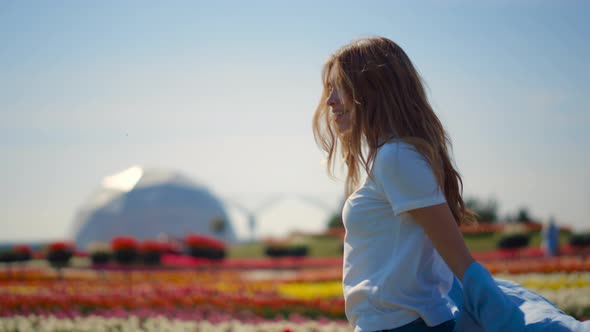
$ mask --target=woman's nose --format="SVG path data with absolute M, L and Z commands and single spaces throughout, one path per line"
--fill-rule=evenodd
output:
M 330 106 L 334 106 L 336 103 L 337 97 L 336 99 L 334 92 L 330 93 L 326 101 L 327 105 Z

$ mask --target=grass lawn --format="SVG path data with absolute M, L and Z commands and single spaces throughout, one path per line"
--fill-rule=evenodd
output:
M 497 249 L 497 243 L 502 237 L 502 233 L 492 233 L 494 234 L 472 235 L 464 235 L 464 238 L 468 246 L 472 252 L 493 250 Z M 529 246 L 532 247 L 537 247 L 541 245 L 542 241 L 542 237 L 540 232 L 532 232 L 530 237 Z M 568 241 L 570 235 L 567 233 L 561 231 L 559 238 L 560 244 L 566 244 Z
M 332 257 L 341 255 L 342 243 L 340 239 L 332 237 L 309 237 L 304 240 L 309 248 L 309 257 Z M 499 233 L 492 234 L 472 235 L 464 235 L 465 241 L 472 252 L 482 251 L 495 250 L 498 242 L 503 235 Z M 228 257 L 233 258 L 247 258 L 264 257 L 264 245 L 260 242 L 253 242 L 234 245 L 229 248 Z M 533 232 L 531 235 L 529 246 L 537 247 L 541 245 L 542 240 L 540 232 Z M 560 243 L 564 244 L 568 242 L 569 234 L 561 232 L 560 235 Z
M 342 253 L 342 240 L 334 237 L 308 237 L 303 241 L 308 245 L 309 251 L 308 257 L 331 257 L 340 256 Z M 231 258 L 249 258 L 264 257 L 264 244 L 261 242 L 254 242 L 250 243 L 246 243 L 234 245 L 229 248 L 228 257 Z

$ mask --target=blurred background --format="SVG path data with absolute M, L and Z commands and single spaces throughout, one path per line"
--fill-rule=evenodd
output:
M 0 80 L 0 154 L 2 161 L 0 196 L 0 241 L 35 241 L 70 237 L 77 212 L 101 185 L 103 178 L 135 166 L 178 172 L 209 189 L 223 203 L 240 239 L 250 235 L 246 210 L 257 213 L 257 236 L 282 236 L 293 230 L 321 231 L 332 213 L 338 210 L 343 199 L 343 178 L 328 179 L 322 160 L 324 156 L 313 140 L 310 121 L 321 92 L 320 72 L 324 60 L 336 49 L 358 37 L 381 35 L 397 41 L 412 58 L 427 84 L 432 104 L 452 137 L 456 164 L 463 177 L 465 196 L 497 203 L 498 219 L 509 219 L 524 207 L 538 222 L 552 218 L 577 229 L 590 227 L 590 164 L 588 123 L 590 48 L 586 42 L 588 4 L 583 1 L 500 1 L 489 3 L 457 1 L 369 2 L 235 2 L 174 1 L 165 3 L 136 1 L 75 2 L 1 1 L 0 6 L 1 71 Z
M 552 221 L 562 232 L 561 244 L 566 244 L 570 234 L 584 234 L 587 243 L 590 226 L 590 156 L 589 105 L 590 87 L 589 4 L 585 1 L 320 1 L 24 1 L 0 0 L 0 245 L 7 248 L 19 243 L 38 246 L 57 241 L 74 242 L 81 250 L 94 241 L 108 242 L 116 235 L 131 235 L 137 238 L 181 238 L 191 233 L 211 236 L 237 246 L 229 257 L 263 255 L 252 253 L 254 242 L 330 233 L 329 226 L 338 226 L 344 186 L 343 172 L 333 180 L 326 175 L 324 155 L 314 142 L 310 123 L 321 93 L 320 74 L 323 62 L 335 50 L 358 37 L 381 35 L 396 41 L 408 53 L 427 84 L 430 101 L 452 138 L 454 160 L 463 178 L 465 199 L 492 227 L 482 232 L 504 231 L 520 220 L 535 232 L 529 245 L 541 246 L 542 229 Z M 470 242 L 471 249 L 496 249 L 501 238 L 497 235 L 491 243 Z M 339 256 L 338 241 L 327 251 L 312 251 L 317 256 Z

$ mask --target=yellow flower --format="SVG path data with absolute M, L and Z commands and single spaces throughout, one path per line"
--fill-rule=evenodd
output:
M 302 283 L 287 283 L 278 285 L 278 291 L 280 295 L 289 298 L 306 300 L 315 299 L 325 299 L 329 298 L 342 297 L 342 283 L 339 281 L 328 281 L 330 282 Z

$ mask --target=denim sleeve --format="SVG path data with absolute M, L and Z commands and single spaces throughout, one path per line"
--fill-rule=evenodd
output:
M 471 319 L 485 330 L 491 332 L 524 331 L 525 327 L 524 315 L 516 303 L 503 293 L 487 269 L 476 261 L 469 266 L 464 275 L 463 280 L 463 310 L 462 314 L 467 314 Z
M 581 322 L 572 317 L 565 314 L 545 298 L 513 282 L 495 279 L 491 276 L 490 272 L 478 262 L 474 262 L 469 266 L 464 275 L 462 287 L 463 293 L 462 299 L 458 301 L 459 313 L 456 328 L 456 332 L 471 331 L 501 332 L 514 331 L 551 332 L 590 332 L 590 321 Z M 457 291 L 451 292 L 448 296 L 458 298 Z

